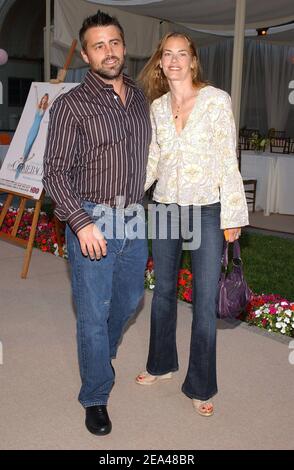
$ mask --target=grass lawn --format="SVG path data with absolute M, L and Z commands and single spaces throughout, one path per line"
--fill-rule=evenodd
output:
M 263 293 L 268 294 L 272 293 L 281 295 L 290 301 L 294 301 L 294 240 L 286 239 L 279 237 L 262 235 L 243 232 L 240 239 L 241 249 L 241 255 L 243 260 L 245 277 L 249 285 L 253 292 L 259 294 Z M 182 267 L 190 269 L 190 255 L 188 251 L 183 253 Z
M 257 293 L 270 293 L 279 294 L 290 301 L 294 301 L 294 240 L 279 237 L 262 235 L 249 233 L 243 233 L 241 237 L 241 246 L 243 263 L 246 280 L 253 291 Z

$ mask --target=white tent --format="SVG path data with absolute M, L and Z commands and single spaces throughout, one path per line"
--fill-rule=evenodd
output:
M 153 50 L 162 34 L 169 30 L 183 31 L 187 25 L 193 29 L 188 30 L 198 47 L 206 78 L 216 85 L 232 94 L 233 102 L 236 102 L 232 89 L 233 26 L 234 22 L 235 6 L 245 3 L 244 0 L 99 0 L 55 0 L 55 27 L 51 35 L 51 63 L 59 67 L 63 65 L 72 39 L 77 36 L 82 22 L 85 17 L 96 12 L 98 8 L 116 15 L 123 25 L 126 32 L 128 54 L 127 67 L 131 76 L 135 76 Z M 294 7 L 293 0 L 246 0 L 246 34 L 244 56 L 241 115 L 241 125 L 258 128 L 264 132 L 271 127 L 286 130 L 289 135 L 294 136 L 294 106 L 289 103 L 290 83 L 294 78 L 293 68 L 294 60 L 294 23 L 277 27 L 269 27 L 278 23 L 294 21 Z M 53 6 L 53 0 L 31 0 L 27 3 L 20 0 L 0 0 L 0 47 L 8 50 L 10 57 L 33 59 L 36 63 L 43 56 L 42 43 L 40 36 L 45 20 L 45 4 Z M 83 64 L 77 51 L 72 65 L 74 69 L 68 74 L 69 81 L 80 81 L 84 73 Z M 268 35 L 262 38 L 256 37 L 255 27 L 269 26 Z M 240 48 L 237 54 L 239 69 L 239 77 L 236 81 L 241 89 L 240 72 L 243 54 Z M 50 76 L 49 60 L 47 60 L 45 80 Z M 50 13 L 47 22 L 50 26 Z M 50 49 L 48 40 L 47 54 Z
M 223 33 L 234 35 L 235 11 L 235 5 L 241 0 L 224 0 L 220 1 L 210 0 L 138 0 L 131 1 L 114 0 L 55 0 L 54 5 L 55 12 L 54 29 L 54 43 L 60 47 L 69 47 L 73 38 L 77 36 L 83 19 L 87 16 L 94 14 L 98 8 L 118 17 L 125 30 L 129 57 L 145 58 L 150 56 L 163 33 L 172 30 L 179 30 L 187 28 L 199 46 L 215 43 L 224 39 Z M 253 0 L 246 0 L 246 29 L 251 36 L 253 29 L 274 26 L 278 24 L 294 21 L 294 7 L 293 0 L 264 0 L 257 2 Z M 265 39 L 268 42 L 294 44 L 294 24 L 277 29 L 277 33 L 273 27 Z M 204 30 L 209 31 L 214 34 L 206 34 Z
M 294 7 L 293 0 L 259 0 L 224 0 L 220 1 L 210 0 L 96 0 L 55 0 L 54 45 L 52 52 L 53 63 L 60 66 L 63 61 L 64 48 L 69 48 L 73 38 L 78 36 L 78 32 L 85 17 L 94 14 L 98 8 L 117 16 L 125 30 L 128 55 L 132 59 L 129 63 L 133 68 L 133 74 L 154 50 L 160 37 L 167 31 L 188 31 L 195 41 L 199 50 L 202 64 L 208 79 L 231 93 L 235 110 L 235 117 L 239 118 L 241 87 L 243 95 L 240 126 L 255 127 L 264 132 L 271 127 L 287 130 L 288 134 L 294 136 L 294 111 L 288 99 L 289 92 L 288 85 L 293 78 L 294 46 L 294 23 L 276 29 L 270 27 L 283 23 L 294 21 Z M 243 86 L 241 81 L 243 52 L 242 45 L 242 20 L 238 31 L 240 47 L 235 50 L 235 84 L 231 82 L 234 33 L 235 9 L 246 3 L 245 29 L 249 37 L 245 43 Z M 264 38 L 252 37 L 253 28 L 268 27 L 270 33 Z M 74 66 L 82 66 L 82 62 L 76 59 Z M 81 73 L 75 76 L 81 78 Z
M 136 0 L 132 1 L 124 0 L 88 0 L 92 3 L 116 6 L 121 9 L 141 15 L 164 19 L 174 23 L 181 23 L 188 27 L 196 29 L 219 30 L 234 30 L 236 0 Z M 289 22 L 294 20 L 294 5 L 292 0 L 265 0 L 267 1 L 246 0 L 246 28 L 257 28 L 271 26 Z

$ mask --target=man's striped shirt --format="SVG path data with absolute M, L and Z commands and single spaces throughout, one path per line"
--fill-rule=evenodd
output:
M 90 70 L 82 83 L 57 99 L 50 110 L 50 119 L 44 159 L 44 176 L 43 181 L 45 189 L 56 203 L 56 214 L 59 219 L 68 221 L 72 229 L 76 232 L 93 221 L 82 207 L 82 201 L 88 201 L 115 206 L 118 196 L 125 200 L 124 207 L 143 199 L 148 151 L 151 138 L 151 130 L 148 104 L 143 93 L 129 77 L 123 76 L 126 87 L 126 102 L 125 107 L 111 85 L 103 82 Z

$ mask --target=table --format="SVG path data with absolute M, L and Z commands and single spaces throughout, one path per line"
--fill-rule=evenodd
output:
M 274 202 L 273 212 L 277 212 L 283 214 L 288 214 L 293 215 L 294 213 L 294 154 L 290 154 L 277 157 L 277 163 L 276 165 L 274 179 L 276 187 L 276 196 Z
M 268 152 L 257 153 L 253 151 L 242 151 L 241 168 L 241 173 L 243 177 L 257 179 L 256 206 L 256 210 L 264 210 L 264 215 L 270 215 L 270 213 L 276 213 L 294 215 L 294 154 L 276 154 Z

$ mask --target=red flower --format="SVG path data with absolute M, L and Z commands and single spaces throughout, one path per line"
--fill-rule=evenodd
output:
M 151 257 L 149 257 L 147 261 L 147 265 L 146 265 L 148 270 L 151 270 L 149 271 L 153 270 L 154 264 L 153 258 Z
M 187 289 L 183 292 L 183 296 L 186 301 L 191 302 L 192 302 L 192 289 Z

